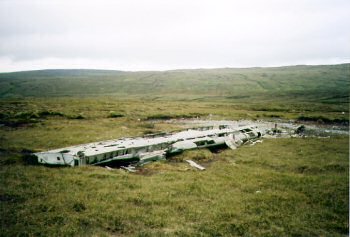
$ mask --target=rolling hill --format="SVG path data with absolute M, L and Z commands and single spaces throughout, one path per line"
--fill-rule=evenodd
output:
M 320 100 L 332 103 L 348 103 L 349 99 L 350 77 L 350 64 L 342 64 L 338 65 L 302 66 L 294 66 L 263 68 L 233 68 L 211 69 L 175 70 L 167 71 L 144 71 L 134 72 L 107 70 L 86 70 L 82 69 L 66 70 L 46 70 L 0 73 L 0 98 L 43 97 L 82 96 L 117 96 L 121 98 L 173 99 L 184 100 L 248 100 L 256 98 L 273 99 L 277 97 L 287 99 Z

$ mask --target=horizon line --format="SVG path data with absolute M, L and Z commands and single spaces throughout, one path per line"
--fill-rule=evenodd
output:
M 264 68 L 279 68 L 286 67 L 307 66 L 332 66 L 350 64 L 350 62 L 341 62 L 343 63 L 327 64 L 291 64 L 287 65 L 269 66 L 250 66 L 232 67 L 228 66 L 222 67 L 207 67 L 183 68 L 167 69 L 161 70 L 163 69 L 153 70 L 122 70 L 118 69 L 102 68 L 47 68 L 28 70 L 24 70 L 4 71 L 0 71 L 1 75 L 3 73 L 8 73 L 29 72 L 41 71 L 58 70 L 82 70 L 103 71 L 110 71 L 131 72 L 162 72 L 171 71 L 192 70 L 205 70 L 226 69 L 243 69 Z

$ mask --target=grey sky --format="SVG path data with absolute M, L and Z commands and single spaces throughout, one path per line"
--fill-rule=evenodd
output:
M 52 68 L 93 68 L 125 70 L 160 70 L 182 68 L 243 67 L 258 66 L 271 66 L 301 64 L 328 64 L 350 62 L 350 1 L 346 0 L 226 0 L 126 0 L 122 1 L 54 0 L 41 1 L 27 0 L 0 0 L 0 71 L 9 71 Z

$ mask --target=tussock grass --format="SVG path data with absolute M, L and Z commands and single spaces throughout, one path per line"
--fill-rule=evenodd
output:
M 206 149 L 188 151 L 167 161 L 157 162 L 144 166 L 139 173 L 133 174 L 120 170 L 108 170 L 101 167 L 52 168 L 30 164 L 28 157 L 21 158 L 30 151 L 39 151 L 97 141 L 180 129 L 181 125 L 169 123 L 163 119 L 169 118 L 230 119 L 276 119 L 321 118 L 325 121 L 339 121 L 348 117 L 349 109 L 348 87 L 349 64 L 341 65 L 310 67 L 305 66 L 259 69 L 180 70 L 165 72 L 73 71 L 59 70 L 0 74 L 0 201 L 0 236 L 341 236 L 348 235 L 349 188 L 349 137 L 290 139 L 271 139 L 252 146 L 245 146 L 233 151 L 228 149 L 212 153 Z M 191 159 L 208 168 L 203 172 L 196 170 L 182 160 Z M 25 124 L 20 126 L 7 126 L 12 122 Z
M 215 154 L 214 154 L 207 149 L 202 149 L 198 150 L 189 150 L 182 153 L 173 157 L 171 157 L 171 161 L 179 162 L 183 162 L 185 160 L 204 161 L 205 162 L 211 161 L 215 158 Z
M 243 147 L 234 151 L 224 150 L 205 172 L 199 172 L 182 163 L 155 162 L 143 168 L 153 172 L 137 174 L 131 174 L 121 170 L 109 171 L 101 167 L 53 168 L 38 166 L 8 165 L 0 167 L 0 175 L 2 180 L 1 193 L 1 233 L 6 236 L 11 235 L 76 235 L 167 236 L 314 236 L 342 236 L 348 234 L 348 162 L 347 137 L 328 139 L 276 139 L 266 140 L 261 144 Z
M 26 111 L 14 113 L 13 112 L 5 113 L 0 113 L 0 124 L 2 124 L 6 126 L 15 128 L 18 127 L 28 126 L 28 125 L 32 126 L 36 123 L 42 122 L 43 121 L 53 116 L 64 117 L 68 119 L 84 119 L 85 117 L 81 114 L 76 115 L 68 114 L 69 115 L 61 113 L 63 112 L 51 111 L 44 110 L 42 111 Z
M 345 116 L 342 118 L 331 119 L 323 116 L 302 116 L 304 115 L 297 117 L 297 120 L 307 122 L 313 122 L 329 124 L 340 124 L 349 125 L 349 118 L 345 118 Z
M 124 115 L 116 112 L 115 111 L 111 111 L 108 116 L 110 118 L 115 118 L 124 117 Z

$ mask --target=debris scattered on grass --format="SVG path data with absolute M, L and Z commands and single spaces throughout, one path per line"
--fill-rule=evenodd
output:
M 184 160 L 187 162 L 193 167 L 194 167 L 200 170 L 204 170 L 206 169 L 202 166 L 191 160 Z
M 128 166 L 121 166 L 121 168 L 129 172 L 135 173 L 137 171 L 135 167 L 130 165 Z

